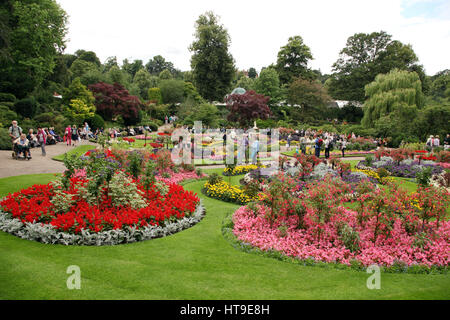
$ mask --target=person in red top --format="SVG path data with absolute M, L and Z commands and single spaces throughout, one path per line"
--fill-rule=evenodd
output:
M 68 125 L 65 130 L 65 139 L 67 146 L 72 145 L 72 129 L 70 125 Z

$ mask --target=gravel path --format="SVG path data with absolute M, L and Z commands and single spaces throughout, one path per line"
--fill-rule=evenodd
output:
M 27 174 L 50 173 L 62 173 L 65 168 L 62 162 L 57 161 L 50 159 L 53 157 L 64 153 L 74 148 L 75 147 L 68 146 L 62 142 L 55 145 L 46 146 L 46 157 L 42 156 L 40 147 L 31 149 L 31 153 L 32 159 L 28 160 L 14 160 L 12 157 L 12 151 L 0 150 L 0 178 Z M 83 140 L 76 145 L 96 145 L 86 140 Z

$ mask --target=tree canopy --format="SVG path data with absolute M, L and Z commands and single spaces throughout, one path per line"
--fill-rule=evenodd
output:
M 234 94 L 228 95 L 226 99 L 227 107 L 230 112 L 228 116 L 228 121 L 237 122 L 243 126 L 250 126 L 252 122 L 257 119 L 266 119 L 273 114 L 267 104 L 270 98 L 263 95 L 258 94 L 254 91 L 248 91 L 243 94 Z
M 379 74 L 372 83 L 365 86 L 365 93 L 368 98 L 364 105 L 364 116 L 362 120 L 362 124 L 367 127 L 373 127 L 376 121 L 382 117 L 387 116 L 393 113 L 400 117 L 401 115 L 404 120 L 411 120 L 412 116 L 417 110 L 423 106 L 424 100 L 421 87 L 421 83 L 417 73 L 395 69 L 387 74 Z
M 313 59 L 310 48 L 303 42 L 303 38 L 297 34 L 295 37 L 290 37 L 287 44 L 280 49 L 277 56 L 276 70 L 278 72 L 281 84 L 289 84 L 294 78 L 301 77 L 305 79 L 309 79 L 313 77 L 313 73 L 307 68 L 308 61 Z
M 364 33 L 357 33 L 347 39 L 346 47 L 341 50 L 338 59 L 333 65 L 333 73 L 328 84 L 329 93 L 336 99 L 363 102 L 365 97 L 364 87 L 375 79 L 376 75 L 386 73 L 395 68 L 403 70 L 416 71 L 424 78 L 423 68 L 416 64 L 418 59 L 410 45 L 404 45 L 400 41 L 392 40 L 392 36 L 383 31 L 368 34 Z
M 191 59 L 191 66 L 193 74 L 194 82 L 200 94 L 206 99 L 210 101 L 223 101 L 224 96 L 230 91 L 230 87 L 235 71 L 234 62 L 233 58 L 229 52 L 230 38 L 228 32 L 223 25 L 219 25 L 219 18 L 211 12 L 206 12 L 197 19 L 195 26 L 195 41 L 190 45 L 189 50 L 193 53 Z
M 33 91 L 36 87 L 41 85 L 45 78 L 51 74 L 56 64 L 55 59 L 65 48 L 65 41 L 67 16 L 64 10 L 53 0 L 33 0 L 25 1 L 11 0 L 0 2 L 0 16 L 1 24 L 0 41 L 2 45 L 0 50 L 1 56 L 9 58 L 0 59 L 0 92 L 10 92 L 20 98 L 26 96 Z

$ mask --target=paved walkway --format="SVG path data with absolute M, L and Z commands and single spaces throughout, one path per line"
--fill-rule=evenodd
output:
M 40 147 L 31 149 L 32 159 L 28 160 L 14 160 L 12 157 L 12 151 L 0 150 L 0 178 L 27 174 L 48 173 L 62 173 L 65 168 L 62 162 L 57 161 L 50 159 L 53 157 L 64 153 L 74 148 L 75 147 L 67 146 L 64 142 L 46 146 L 46 157 L 42 156 Z M 76 145 L 85 145 L 83 144 L 96 145 L 86 140 L 83 140 Z

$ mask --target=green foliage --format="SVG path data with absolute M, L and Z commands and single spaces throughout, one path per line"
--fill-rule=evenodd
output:
M 233 78 L 235 69 L 233 58 L 228 51 L 230 43 L 230 38 L 228 32 L 223 26 L 219 24 L 219 18 L 212 12 L 207 12 L 204 14 L 200 15 L 195 24 L 195 41 L 190 45 L 189 50 L 193 53 L 191 59 L 191 66 L 193 74 L 194 82 L 201 96 L 210 101 L 222 101 L 224 96 L 229 93 L 231 82 Z
M 431 178 L 432 174 L 432 168 L 430 167 L 425 167 L 420 171 L 416 173 L 416 180 L 419 185 L 424 186 L 424 187 L 429 185 L 429 182 Z
M 55 58 L 65 48 L 65 43 L 67 15 L 55 0 L 35 0 L 23 1 L 11 0 L 0 3 L 0 13 L 5 16 L 0 27 L 3 39 L 8 39 L 5 46 L 2 41 L 0 53 L 8 59 L 0 59 L 0 92 L 8 92 L 13 94 L 19 99 L 28 96 L 34 89 L 42 84 L 45 78 L 51 74 L 55 66 Z
M 310 48 L 304 43 L 301 36 L 297 35 L 289 38 L 288 42 L 285 46 L 281 47 L 278 53 L 276 67 L 280 80 L 281 84 L 289 84 L 294 78 L 301 77 L 305 79 L 310 79 L 314 78 L 311 71 L 307 67 L 308 61 L 313 59 Z
M 15 103 L 17 99 L 16 98 L 13 94 L 9 93 L 0 93 L 0 102 L 10 102 Z
M 134 76 L 133 82 L 139 89 L 139 94 L 143 99 L 148 98 L 148 92 L 152 82 L 150 73 L 145 69 L 143 68 L 136 72 Z
M 186 82 L 185 80 L 184 85 L 184 96 L 186 100 L 189 99 L 194 102 L 194 103 L 199 104 L 204 102 L 203 98 L 202 98 L 195 87 L 191 82 Z
M 163 103 L 169 104 L 173 104 L 182 102 L 184 99 L 184 87 L 185 89 L 184 81 L 180 80 L 170 79 L 172 80 L 162 80 L 159 85 L 161 92 Z
M 222 181 L 223 179 L 223 177 L 219 175 L 220 174 L 213 172 L 215 173 L 211 173 L 208 178 L 208 182 L 210 185 L 214 185 Z
M 101 116 L 97 114 L 93 114 L 95 115 L 90 119 L 88 121 L 89 124 L 92 129 L 94 130 L 102 128 L 106 127 L 105 126 L 105 122 Z
M 83 100 L 79 99 L 72 99 L 70 104 L 66 108 L 69 118 L 79 126 L 83 124 L 83 122 L 90 119 L 94 117 L 95 110 L 95 106 L 93 104 L 89 105 L 86 104 Z
M 263 69 L 260 73 L 260 75 L 254 82 L 254 89 L 257 93 L 265 95 L 270 97 L 269 104 L 275 103 L 280 100 L 281 91 L 280 86 L 280 80 L 277 72 L 274 68 L 271 67 Z
M 30 98 L 25 98 L 17 101 L 14 106 L 15 107 L 15 111 L 23 117 L 26 118 L 33 118 L 36 112 L 38 105 L 38 104 L 34 97 L 28 97 Z
M 8 106 L 2 105 L 0 102 L 0 127 L 8 127 L 10 126 L 12 121 L 15 120 L 17 120 L 18 116 L 16 112 L 12 111 Z
M 158 104 L 162 104 L 163 99 L 162 101 L 161 89 L 159 88 L 149 88 L 148 90 L 148 94 L 147 96 L 149 101 Z
M 11 139 L 9 135 L 8 129 L 4 128 L 0 128 L 0 150 L 12 150 Z
M 81 59 L 76 59 L 72 64 L 69 70 L 70 70 L 71 73 L 73 78 L 82 77 L 88 73 L 94 73 L 99 71 L 97 65 L 91 62 L 86 61 Z
M 347 39 L 346 47 L 341 50 L 339 58 L 333 65 L 334 72 L 329 80 L 327 80 L 327 86 L 330 94 L 333 98 L 343 100 L 363 102 L 365 97 L 364 87 L 375 79 L 378 74 L 385 74 L 395 68 L 402 70 L 416 71 L 423 74 L 422 68 L 415 64 L 418 60 L 411 46 L 402 44 L 401 42 L 392 40 L 390 35 L 383 31 L 368 34 L 362 33 L 357 33 Z
M 418 111 L 423 105 L 423 95 L 421 89 L 421 83 L 417 74 L 413 72 L 394 70 L 385 75 L 381 74 L 376 77 L 375 81 L 366 86 L 366 95 L 369 97 L 364 105 L 364 116 L 362 120 L 362 125 L 367 128 L 376 128 L 380 135 L 386 137 L 393 137 L 392 146 L 398 146 L 402 140 L 407 141 L 409 137 L 413 136 L 415 128 L 411 125 L 417 117 Z
M 129 154 L 127 158 L 129 162 L 125 172 L 127 172 L 132 175 L 137 180 L 142 170 L 143 159 L 142 155 L 139 152 L 135 151 Z
M 87 89 L 87 87 L 83 84 L 81 82 L 80 78 L 75 78 L 69 86 L 69 87 L 64 90 L 62 102 L 65 105 L 69 105 L 73 99 L 78 99 L 83 101 L 89 106 L 94 104 L 95 100 L 95 99 L 91 91 Z
M 346 223 L 342 223 L 337 226 L 339 240 L 341 240 L 346 248 L 351 252 L 355 252 L 359 251 L 360 247 L 360 240 L 359 233 Z

